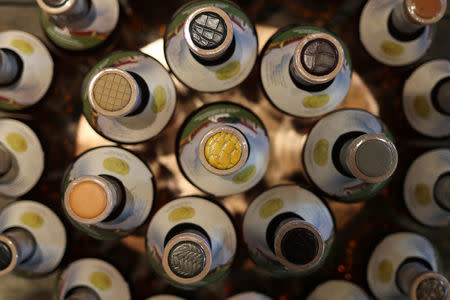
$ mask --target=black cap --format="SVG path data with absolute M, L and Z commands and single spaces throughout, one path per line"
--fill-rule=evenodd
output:
M 446 286 L 444 282 L 443 282 L 437 278 L 427 278 L 420 283 L 417 287 L 416 292 L 416 296 L 417 300 L 447 300 L 448 291 Z
M 205 267 L 206 263 L 206 255 L 204 251 L 200 245 L 194 242 L 190 241 L 183 241 L 174 245 L 170 250 L 168 257 L 168 264 L 172 272 L 177 276 L 183 278 L 191 278 L 196 276 L 200 274 Z
M 442 113 L 450 116 L 450 77 L 446 77 L 446 78 L 441 79 L 434 87 L 431 94 L 432 96 L 432 101 L 437 110 Z
M 301 54 L 301 61 L 303 66 L 306 71 L 313 75 L 318 76 L 322 76 L 326 75 L 330 73 L 335 69 L 337 65 L 339 60 L 339 56 L 337 48 L 329 41 L 325 39 L 321 38 L 317 38 L 310 41 L 303 47 Z
M 361 173 L 369 177 L 377 177 L 382 176 L 387 173 L 392 166 L 393 162 L 393 154 L 388 146 L 385 142 L 375 139 L 365 141 L 359 146 L 356 152 L 355 158 L 357 167 Z
M 43 0 L 46 5 L 53 7 L 59 7 L 65 4 L 68 0 Z
M 226 37 L 227 27 L 225 21 L 222 17 L 217 14 L 213 12 L 204 11 L 198 14 L 193 20 L 190 24 L 189 30 L 193 43 L 198 47 L 205 50 L 217 48 L 219 46 L 223 43 Z
M 281 243 L 281 253 L 287 260 L 293 264 L 300 265 L 305 265 L 309 263 L 314 260 L 317 255 L 319 251 L 319 242 L 316 237 L 314 233 L 309 230 L 305 228 L 294 228 L 286 233 L 283 237 Z
M 2 242 L 0 242 L 0 271 L 2 271 L 10 266 L 10 265 L 12 261 L 12 253 L 10 248 L 6 243 Z

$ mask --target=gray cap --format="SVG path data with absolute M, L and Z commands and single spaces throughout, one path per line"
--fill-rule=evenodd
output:
M 197 14 L 191 23 L 189 29 L 191 36 L 192 40 L 194 44 L 203 49 L 213 49 L 217 47 L 224 42 L 226 35 L 226 24 L 224 19 L 216 13 L 208 11 L 204 11 L 204 12 Z
M 309 41 L 303 48 L 301 57 L 303 65 L 307 72 L 316 76 L 321 76 L 329 74 L 336 68 L 338 61 L 339 57 L 338 52 L 336 46 L 326 39 L 320 38 Z

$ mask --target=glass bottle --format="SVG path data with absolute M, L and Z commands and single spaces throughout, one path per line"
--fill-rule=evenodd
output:
M 55 295 L 54 300 L 131 300 L 131 296 L 128 284 L 118 270 L 110 264 L 100 259 L 88 258 L 73 261 L 60 275 L 56 283 Z
M 16 30 L 0 31 L 0 110 L 16 111 L 24 109 L 35 104 L 43 98 L 49 88 L 53 78 L 53 60 L 45 45 L 36 37 L 26 32 Z
M 42 276 L 54 271 L 61 261 L 65 252 L 66 246 L 66 232 L 62 223 L 56 214 L 52 210 L 40 203 L 26 200 L 13 202 L 2 209 L 0 213 L 0 276 L 12 272 L 23 275 L 33 277 Z
M 440 148 L 425 153 L 420 156 L 412 163 L 407 172 L 404 183 L 403 192 L 407 209 L 415 219 L 424 224 L 430 226 L 448 226 L 450 223 L 450 148 Z
M 119 143 L 129 144 L 138 143 L 151 139 L 163 130 L 171 118 L 175 108 L 176 100 L 176 93 L 174 83 L 165 68 L 153 58 L 141 52 L 133 51 L 120 51 L 112 54 L 99 61 L 85 78 L 82 89 L 83 113 L 89 123 L 95 131 L 106 138 Z
M 77 50 L 75 51 L 85 50 L 96 47 L 105 41 L 116 27 L 119 17 L 119 4 L 118 0 L 36 0 L 41 10 L 41 23 L 45 33 L 57 46 L 70 50 Z
M 190 88 L 203 92 L 219 92 L 235 87 L 245 80 L 253 68 L 256 61 L 258 49 L 258 41 L 254 26 L 242 10 L 235 4 L 230 1 L 220 0 L 191 1 L 176 11 L 167 27 L 164 39 L 164 47 L 166 60 L 171 70 L 178 79 Z
M 290 25 L 281 29 L 271 37 L 264 47 L 261 55 L 260 76 L 263 89 L 270 102 L 278 109 L 285 113 L 301 118 L 317 117 L 331 111 L 343 101 L 350 87 L 352 73 L 350 56 L 344 44 L 335 36 L 321 27 L 313 26 Z
M 328 196 L 344 202 L 351 202 L 360 201 L 375 196 L 387 183 L 397 166 L 398 156 L 392 137 L 388 129 L 380 119 L 366 111 L 355 109 L 344 109 L 331 113 L 316 123 L 310 132 L 303 150 L 303 161 L 306 173 L 312 182 Z
M 290 277 L 309 274 L 319 268 L 326 258 L 328 254 L 334 239 L 334 221 L 331 213 L 323 201 L 312 193 L 296 185 L 281 185 L 270 189 L 262 193 L 250 204 L 244 217 L 243 226 L 243 232 L 244 240 L 249 250 L 250 257 L 260 267 L 275 277 Z
M 367 279 L 371 290 L 377 299 L 389 299 L 408 300 L 432 299 L 443 300 L 448 299 L 450 286 L 448 280 L 442 275 L 438 273 L 437 253 L 429 241 L 424 237 L 415 233 L 405 232 L 401 232 L 388 235 L 375 248 L 370 258 L 367 271 Z
M 360 37 L 362 44 L 372 57 L 381 63 L 392 66 L 401 66 L 410 64 L 420 59 L 426 52 L 430 46 L 433 38 L 434 25 L 445 15 L 447 0 L 387 0 L 383 1 L 375 0 L 369 0 L 365 5 L 361 14 L 359 27 Z
M 179 131 L 177 142 L 177 155 L 180 168 L 188 180 L 202 191 L 217 196 L 226 196 L 246 191 L 258 183 L 264 175 L 268 166 L 270 146 L 266 129 L 260 119 L 248 109 L 234 103 L 226 102 L 221 102 L 202 106 L 201 108 L 189 116 Z
M 39 139 L 32 129 L 25 124 L 17 120 L 6 118 L 0 118 L 0 193 L 12 197 L 19 197 L 25 194 L 29 191 L 36 185 L 42 174 L 44 169 L 44 153 Z
M 229 270 L 235 256 L 237 245 L 236 233 L 231 219 L 226 211 L 211 201 L 198 197 L 182 197 L 174 200 L 166 204 L 157 211 L 150 223 L 147 233 L 147 253 L 153 270 L 159 275 L 175 286 L 186 289 L 192 289 L 202 287 L 223 277 Z
M 406 81 L 404 86 L 402 99 L 403 109 L 409 123 L 415 130 L 424 135 L 435 138 L 444 138 L 450 136 L 450 60 L 438 59 L 426 63 L 417 68 Z
M 347 299 L 356 300 L 368 300 L 370 299 L 366 292 L 354 283 L 344 280 L 329 280 L 325 282 L 318 285 L 309 295 L 305 300 L 326 300 L 330 299 L 331 294 L 334 300 L 349 300 Z
M 155 190 L 152 172 L 144 161 L 129 151 L 119 147 L 107 146 L 91 149 L 80 155 L 68 168 L 65 174 L 62 185 L 62 202 L 65 213 L 73 225 L 96 239 L 113 239 L 125 237 L 146 221 L 153 204 Z

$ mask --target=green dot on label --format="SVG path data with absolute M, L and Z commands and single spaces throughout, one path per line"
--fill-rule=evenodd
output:
M 420 183 L 416 185 L 414 191 L 415 201 L 416 199 L 417 203 L 423 206 L 426 206 L 431 203 L 431 196 L 429 187 L 425 184 L 424 183 Z
M 6 141 L 11 148 L 16 152 L 18 153 L 22 153 L 26 151 L 27 149 L 27 142 L 24 137 L 20 134 L 15 132 L 10 132 L 6 137 Z
M 320 166 L 324 166 L 327 164 L 328 160 L 328 154 L 329 144 L 327 140 L 323 139 L 318 141 L 314 147 L 314 153 L 313 151 L 314 161 L 315 163 Z
M 42 217 L 36 213 L 32 212 L 24 212 L 20 217 L 20 221 L 24 224 L 30 227 L 35 228 L 40 228 L 43 224 L 44 221 Z
M 151 107 L 153 112 L 155 113 L 159 113 L 160 112 L 165 108 L 167 96 L 166 95 L 165 89 L 161 86 L 157 86 L 153 91 Z
M 171 212 L 169 215 L 169 221 L 172 222 L 178 222 L 184 220 L 189 219 L 195 216 L 195 212 L 194 208 L 187 206 L 182 206 L 184 207 L 180 207 L 173 210 Z
M 399 56 L 403 54 L 404 52 L 404 47 L 401 45 L 397 43 L 390 41 L 385 41 L 381 44 L 381 48 L 384 53 L 390 56 Z
M 325 94 L 322 94 L 318 95 L 313 95 L 305 97 L 302 102 L 305 108 L 319 108 L 325 105 L 329 102 L 329 95 Z
M 130 169 L 129 165 L 124 160 L 117 158 L 113 157 L 109 157 L 103 161 L 103 166 L 105 169 L 118 174 L 122 175 L 126 175 L 129 173 Z
M 102 272 L 93 272 L 90 276 L 90 281 L 94 286 L 103 291 L 105 291 L 111 288 L 112 283 L 110 277 L 105 274 Z
M 388 261 L 390 260 L 384 259 L 386 260 L 381 261 L 379 265 L 378 266 L 377 275 L 379 280 L 384 283 L 388 283 L 392 280 L 393 274 L 393 267 L 392 262 Z
M 232 181 L 237 184 L 243 184 L 250 180 L 255 174 L 256 172 L 256 167 L 253 165 L 249 165 L 243 170 L 237 174 L 232 178 Z
M 261 218 L 265 219 L 270 217 L 273 215 L 282 208 L 283 208 L 284 204 L 282 200 L 279 198 L 274 198 L 265 202 L 261 207 L 259 211 L 259 214 Z
M 240 65 L 239 61 L 233 61 L 216 71 L 216 77 L 220 80 L 227 80 L 231 78 L 237 74 L 240 70 Z
M 414 110 L 416 114 L 420 117 L 425 118 L 429 116 L 430 112 L 430 107 L 429 105 L 426 97 L 422 95 L 418 96 L 416 96 L 413 103 Z

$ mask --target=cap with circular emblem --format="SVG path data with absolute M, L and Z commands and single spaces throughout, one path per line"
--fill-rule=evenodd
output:
M 450 77 L 446 77 L 438 82 L 434 87 L 431 92 L 432 100 L 433 104 L 435 105 L 437 110 L 441 113 L 447 116 L 450 116 Z
M 297 218 L 292 218 L 282 222 L 278 227 L 275 234 L 274 248 L 276 256 L 277 256 L 282 264 L 291 270 L 302 271 L 310 269 L 316 266 L 322 257 L 324 249 L 324 244 L 321 236 L 317 229 L 311 224 Z
M 340 159 L 341 163 L 347 171 L 357 178 L 369 183 L 375 183 L 384 181 L 392 175 L 396 168 L 398 157 L 397 151 L 393 143 L 383 134 L 364 134 L 345 144 L 340 152 Z
M 95 111 L 103 115 L 113 117 L 121 117 L 130 114 L 139 107 L 141 100 L 141 91 L 136 81 L 130 73 L 118 68 L 106 68 L 97 73 L 91 80 L 89 84 L 88 93 L 89 101 Z
M 9 52 L 4 50 L 0 50 L 0 85 L 6 85 L 11 84 L 18 75 L 19 70 L 19 66 L 16 57 Z
M 247 141 L 244 135 L 236 128 L 229 126 L 218 126 L 208 131 L 202 138 L 198 147 L 200 161 L 207 170 L 217 175 L 228 175 L 240 170 L 247 160 L 249 151 Z
M 445 209 L 450 211 L 450 172 L 448 172 L 440 176 L 434 185 L 434 194 L 436 198 L 436 202 L 442 207 Z
M 233 39 L 233 31 L 230 17 L 222 10 L 216 7 L 210 6 L 206 6 L 193 11 L 188 17 L 184 26 L 184 37 L 188 46 L 193 53 L 206 60 L 213 60 L 223 55 L 231 44 Z
M 76 15 L 80 16 L 86 13 L 89 9 L 88 0 L 37 0 L 39 7 L 45 12 L 52 15 Z
M 211 250 L 208 240 L 200 232 L 183 232 L 171 238 L 164 249 L 163 260 L 163 268 L 170 278 L 179 283 L 184 284 L 191 284 L 200 281 L 208 274 L 211 264 Z
M 330 81 L 335 78 L 342 68 L 344 57 L 343 49 L 338 40 L 329 34 L 323 33 L 314 33 L 306 36 L 299 42 L 294 51 L 293 57 L 290 64 L 291 73 L 295 79 L 301 83 L 310 85 L 315 84 L 322 84 Z
M 66 189 L 64 196 L 64 205 L 66 210 L 70 217 L 79 222 L 85 224 L 92 224 L 100 222 L 107 218 L 119 201 L 118 199 L 119 193 L 114 185 L 106 179 L 100 176 L 86 175 L 77 178 L 70 182 Z
M 415 23 L 421 25 L 426 25 L 433 24 L 439 21 L 444 15 L 446 10 L 447 2 L 446 0 L 404 0 L 404 8 L 409 19 Z

